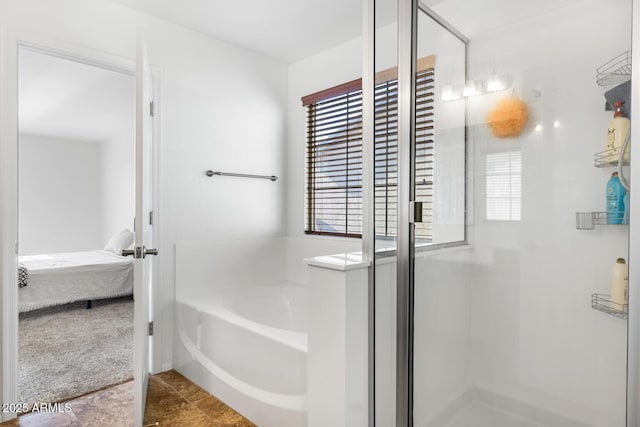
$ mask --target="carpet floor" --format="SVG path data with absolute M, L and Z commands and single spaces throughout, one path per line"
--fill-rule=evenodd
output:
M 133 378 L 133 300 L 129 297 L 94 302 L 92 309 L 86 309 L 86 301 L 19 314 L 19 354 L 18 387 L 20 403 L 52 403 L 59 402 L 126 381 Z

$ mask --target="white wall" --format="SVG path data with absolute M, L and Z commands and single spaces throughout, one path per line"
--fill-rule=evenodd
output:
M 136 28 L 145 29 L 150 62 L 161 71 L 161 98 L 159 102 L 162 202 L 158 218 L 162 225 L 162 241 L 157 260 L 161 265 L 161 273 L 156 283 L 154 313 L 158 334 L 154 335 L 154 367 L 156 371 L 171 368 L 172 359 L 173 311 L 173 254 L 175 242 L 195 239 L 281 236 L 285 229 L 285 137 L 287 69 L 282 63 L 213 39 L 204 35 L 112 3 L 99 0 L 61 0 L 54 3 L 43 0 L 11 0 L 0 3 L 0 15 L 6 30 L 50 43 L 73 46 L 78 49 L 96 49 L 101 54 L 133 59 L 135 51 Z M 208 169 L 281 176 L 277 182 L 231 178 L 207 178 L 203 173 Z
M 175 266 L 176 282 L 180 285 L 176 289 L 176 300 L 184 302 L 205 295 L 241 286 L 251 286 L 279 284 L 285 282 L 285 260 L 286 238 L 266 238 L 264 239 L 204 240 L 182 241 L 175 244 Z
M 325 236 L 321 237 L 316 236 L 314 237 L 288 237 L 286 241 L 286 280 L 295 283 L 308 284 L 308 264 L 303 260 L 313 257 L 341 253 L 357 252 L 361 251 L 361 240 L 350 238 L 334 238 Z
M 19 139 L 20 152 L 19 173 L 19 251 L 21 255 L 88 250 L 102 248 L 104 244 L 101 233 L 101 214 L 100 191 L 101 175 L 100 144 L 81 141 L 70 141 L 22 134 Z
M 493 137 L 485 122 L 488 112 L 499 98 L 512 95 L 510 91 L 470 99 L 470 180 L 471 200 L 469 229 L 472 247 L 432 253 L 416 260 L 415 350 L 416 354 L 414 407 L 417 425 L 442 425 L 448 415 L 464 406 L 478 390 L 487 390 L 505 398 L 497 400 L 505 409 L 543 416 L 553 425 L 569 425 L 563 417 L 599 427 L 623 426 L 625 414 L 626 322 L 591 309 L 589 300 L 593 292 L 608 293 L 611 267 L 617 256 L 627 256 L 628 227 L 601 227 L 592 232 L 575 230 L 575 211 L 604 211 L 604 188 L 612 170 L 593 168 L 593 154 L 603 150 L 607 123 L 613 113 L 604 111 L 603 91 L 595 84 L 595 69 L 630 47 L 630 28 L 624 20 L 611 32 L 592 31 L 601 23 L 630 16 L 630 0 L 617 0 L 606 5 L 589 0 L 473 38 L 470 47 L 470 77 L 485 80 L 494 69 L 514 76 L 514 93 L 522 97 L 530 108 L 530 124 L 519 139 L 504 140 Z M 523 162 L 522 221 L 502 222 L 485 220 L 484 155 L 507 149 L 521 149 Z M 392 423 L 394 410 L 391 396 L 383 394 L 394 384 L 395 346 L 395 270 L 393 262 L 376 266 L 378 416 L 382 422 Z M 534 131 L 537 124 L 543 125 L 543 131 Z
M 288 71 L 288 176 L 289 176 L 287 192 L 288 197 L 287 224 L 287 235 L 299 237 L 304 235 L 305 189 L 306 179 L 305 168 L 306 162 L 305 158 L 306 136 L 306 108 L 302 106 L 301 97 L 362 77 L 362 40 L 358 38 L 302 60 L 290 65 Z
M 133 230 L 133 224 L 135 213 L 135 187 L 134 150 L 134 129 L 130 128 L 101 143 L 100 159 L 101 163 L 101 205 L 100 210 L 102 222 L 101 227 L 102 247 L 114 235 L 121 230 L 126 229 Z
M 103 248 L 112 235 L 125 228 L 133 230 L 134 204 L 134 152 L 133 129 L 129 129 L 106 141 L 100 142 L 71 141 L 31 135 L 21 135 L 20 142 L 19 239 L 21 255 L 90 250 Z
M 595 83 L 595 69 L 630 47 L 630 19 L 619 21 L 621 16 L 630 17 L 630 1 L 618 0 L 605 4 L 587 0 L 551 13 L 525 20 L 473 39 L 470 46 L 471 77 L 482 78 L 495 69 L 514 76 L 514 92 L 525 100 L 530 110 L 530 123 L 518 140 L 497 140 L 485 126 L 487 114 L 498 99 L 511 93 L 479 97 L 471 101 L 472 123 L 470 146 L 474 157 L 474 217 L 472 269 L 471 332 L 473 385 L 589 424 L 611 427 L 624 425 L 625 410 L 626 322 L 590 309 L 591 292 L 608 293 L 611 267 L 618 256 L 627 257 L 628 227 L 600 227 L 593 231 L 575 230 L 575 211 L 605 210 L 605 184 L 613 170 L 593 168 L 593 154 L 603 150 L 609 113 L 605 112 L 602 91 Z M 484 217 L 484 158 L 487 153 L 514 148 L 522 149 L 522 220 L 518 222 L 487 221 Z M 618 20 L 619 24 L 607 32 L 592 31 L 602 23 Z M 542 131 L 534 131 L 537 124 L 542 126 Z

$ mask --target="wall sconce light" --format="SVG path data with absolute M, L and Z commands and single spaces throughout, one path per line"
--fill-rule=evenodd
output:
M 444 101 L 451 101 L 455 100 L 454 91 L 452 84 L 448 84 L 443 86 L 441 95 L 441 99 Z
M 481 90 L 480 89 L 481 85 L 475 81 L 473 80 L 468 80 L 465 85 L 463 92 L 463 96 L 465 97 L 469 97 L 476 96 L 481 94 Z
M 499 75 L 494 71 L 488 79 L 486 86 L 486 92 L 495 92 L 504 90 L 508 89 L 511 85 L 511 80 L 510 76 L 506 75 Z
M 512 80 L 510 76 L 505 74 L 500 75 L 495 72 L 494 71 L 486 81 L 469 79 L 464 85 L 460 84 L 455 85 L 447 84 L 442 86 L 441 97 L 442 101 L 448 102 L 495 92 L 506 90 L 510 88 L 512 83 Z
M 455 85 L 447 84 L 442 87 L 441 96 L 442 101 L 448 102 L 460 100 L 464 98 L 480 95 L 483 93 L 483 83 L 478 81 L 473 80 L 469 80 L 463 85 Z

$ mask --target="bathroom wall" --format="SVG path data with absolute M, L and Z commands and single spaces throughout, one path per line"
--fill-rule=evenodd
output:
M 357 252 L 361 251 L 361 243 L 360 239 L 341 238 L 331 238 L 326 236 L 321 238 L 303 237 L 288 237 L 286 240 L 286 258 L 285 262 L 286 276 L 286 280 L 295 283 L 308 284 L 308 271 L 305 259 L 318 256 L 342 253 Z
M 362 50 L 361 39 L 357 38 L 292 64 L 288 68 L 288 175 L 290 179 L 287 186 L 288 205 L 287 210 L 287 235 L 298 237 L 304 236 L 305 192 L 306 177 L 305 173 L 306 159 L 305 154 L 306 140 L 306 108 L 302 106 L 301 97 L 359 78 L 362 74 Z
M 590 300 L 593 292 L 608 293 L 611 268 L 617 257 L 627 257 L 627 226 L 604 226 L 592 231 L 580 231 L 575 229 L 575 211 L 603 211 L 605 207 L 605 184 L 613 170 L 593 168 L 593 155 L 605 148 L 606 126 L 613 113 L 604 111 L 603 91 L 595 83 L 595 69 L 630 48 L 630 0 L 616 0 L 605 4 L 588 0 L 474 37 L 470 45 L 470 77 L 484 79 L 494 69 L 514 76 L 513 91 L 471 99 L 472 125 L 470 147 L 473 153 L 474 219 L 471 235 L 473 250 L 469 255 L 471 348 L 470 359 L 475 387 L 587 423 L 603 427 L 623 426 L 625 413 L 626 322 L 591 309 Z M 485 186 L 484 163 L 486 154 L 510 150 L 522 150 L 522 219 L 518 221 L 489 221 L 485 219 Z M 495 139 L 484 123 L 488 113 L 498 99 L 513 95 L 521 97 L 530 109 L 530 123 L 518 139 Z M 606 25 L 607 31 L 593 31 L 612 21 L 619 22 L 614 26 Z
M 90 250 L 102 248 L 105 244 L 101 234 L 100 184 L 101 178 L 100 143 L 57 139 L 31 135 L 20 135 L 19 141 L 20 151 L 19 178 L 19 253 L 23 255 Z
M 180 241 L 176 243 L 175 248 L 176 283 L 185 285 L 176 287 L 176 299 L 182 301 L 234 287 L 278 284 L 285 281 L 285 262 L 286 238 L 264 238 L 262 239 L 205 240 Z
M 237 286 L 278 284 L 286 281 L 304 285 L 308 284 L 307 265 L 305 259 L 337 252 L 354 252 L 360 249 L 352 240 L 324 238 L 325 239 L 285 238 L 266 238 L 222 240 L 194 240 L 177 242 L 175 251 L 176 267 L 176 282 L 190 284 L 176 288 L 176 298 L 181 299 L 205 294 L 230 287 Z M 246 268 L 250 262 L 251 268 Z
M 161 159 L 160 190 L 160 208 L 156 216 L 163 235 L 159 250 L 160 273 L 154 285 L 154 320 L 158 333 L 154 335 L 153 370 L 158 371 L 170 368 L 172 363 L 174 272 L 174 243 L 185 240 L 282 236 L 285 232 L 286 148 L 287 68 L 283 63 L 116 4 L 100 0 L 61 0 L 54 3 L 43 0 L 7 0 L 0 4 L 0 19 L 5 31 L 38 42 L 98 51 L 102 54 L 131 59 L 135 56 L 136 29 L 144 28 L 150 61 L 161 77 L 158 109 L 160 134 L 159 146 Z M 208 178 L 204 173 L 207 169 L 275 175 L 281 177 L 277 182 L 222 177 Z

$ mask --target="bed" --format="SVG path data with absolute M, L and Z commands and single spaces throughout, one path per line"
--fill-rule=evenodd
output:
M 19 256 L 19 264 L 27 273 L 26 285 L 18 288 L 19 312 L 25 312 L 58 305 L 81 301 L 87 301 L 124 296 L 133 294 L 133 258 L 119 255 L 122 249 L 129 247 L 133 242 L 133 233 L 124 230 L 109 241 L 105 249 L 77 252 L 69 252 L 23 256 Z

